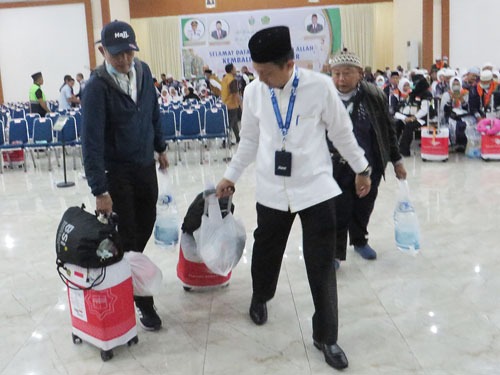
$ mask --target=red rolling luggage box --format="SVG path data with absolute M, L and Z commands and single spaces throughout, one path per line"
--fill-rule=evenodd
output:
M 105 361 L 113 357 L 113 348 L 125 344 L 131 345 L 138 342 L 135 311 L 134 307 L 132 277 L 130 267 L 126 260 L 122 260 L 103 269 L 97 268 L 85 268 L 66 263 L 65 268 L 69 271 L 67 275 L 68 297 L 71 316 L 73 343 L 79 343 L 83 340 L 101 349 L 101 358 Z M 103 276 L 103 282 L 99 283 Z
M 196 254 L 196 244 L 193 236 L 186 233 L 182 233 L 180 242 L 179 259 L 177 266 L 177 275 L 184 285 L 184 289 L 187 291 L 197 287 L 201 287 L 228 286 L 231 275 L 231 271 L 227 276 L 218 275 L 209 270 L 199 257 Z M 183 248 L 187 249 L 185 254 Z
M 423 161 L 447 161 L 449 156 L 449 129 L 445 128 L 422 127 L 421 132 L 421 157 Z
M 3 155 L 4 165 L 10 167 L 19 167 L 23 166 L 25 161 L 24 152 L 23 150 L 15 150 L 13 151 L 9 151 L 3 152 Z
M 481 158 L 485 160 L 500 160 L 500 135 L 493 135 L 481 134 Z

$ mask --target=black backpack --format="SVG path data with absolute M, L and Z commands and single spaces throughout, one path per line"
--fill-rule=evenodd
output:
M 96 215 L 85 211 L 83 204 L 82 207 L 71 207 L 66 210 L 62 217 L 57 230 L 55 243 L 58 269 L 68 263 L 82 267 L 89 268 L 101 268 L 116 263 L 122 259 L 123 255 L 123 250 L 120 241 L 117 229 L 117 218 L 112 216 L 108 218 L 107 223 L 101 222 Z

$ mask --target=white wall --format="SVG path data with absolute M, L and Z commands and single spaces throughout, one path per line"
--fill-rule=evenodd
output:
M 63 82 L 64 75 L 69 74 L 74 77 L 80 71 L 88 78 L 89 72 L 89 61 L 84 4 L 69 4 L 20 8 L 0 9 L 0 68 L 5 102 L 18 101 L 27 101 L 29 89 L 32 83 L 31 74 L 37 71 L 42 71 L 45 82 L 43 88 L 48 99 L 59 99 L 59 89 Z
M 115 19 L 129 23 L 130 23 L 130 11 L 129 0 L 111 0 L 109 1 L 110 11 L 110 16 L 111 20 L 115 20 Z
M 500 1 L 496 0 L 450 0 L 450 63 L 452 67 L 463 67 L 480 66 L 486 62 L 492 62 L 497 68 L 500 67 L 500 34 L 498 31 L 499 20 L 498 15 L 500 11 Z
M 393 0 L 394 24 L 393 30 L 394 34 L 393 44 L 394 42 L 394 67 L 401 64 L 405 69 L 408 58 L 407 49 L 407 41 L 415 41 L 419 44 L 420 64 L 422 56 L 421 52 L 422 36 L 422 23 L 423 13 L 422 0 Z

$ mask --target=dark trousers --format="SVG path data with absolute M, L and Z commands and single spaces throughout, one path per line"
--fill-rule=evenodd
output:
M 229 129 L 232 130 L 235 136 L 237 142 L 241 141 L 240 140 L 239 132 L 238 119 L 239 121 L 238 116 L 239 109 L 237 108 L 235 109 L 228 109 L 228 115 Z M 230 143 L 230 138 L 229 141 Z
M 355 174 L 347 163 L 334 160 L 334 177 L 343 193 L 335 198 L 337 230 L 335 258 L 342 260 L 346 260 L 347 238 L 349 234 L 350 244 L 356 246 L 364 246 L 368 241 L 368 233 L 367 228 L 371 214 L 374 208 L 375 201 L 378 194 L 378 188 L 381 178 L 381 172 L 374 170 L 371 177 L 371 188 L 369 194 L 363 198 L 359 198 L 356 193 L 355 184 Z
M 109 172 L 107 174 L 109 192 L 113 201 L 113 210 L 118 216 L 118 228 L 124 251 L 132 251 L 143 252 L 153 230 L 156 218 L 156 206 L 158 195 L 158 186 L 155 163 L 148 167 L 132 166 L 120 167 Z M 150 308 L 154 305 L 153 297 L 147 296 L 142 297 L 134 296 L 134 300 L 138 308 L 142 310 Z
M 399 149 L 401 154 L 405 156 L 410 155 L 410 147 L 413 140 L 413 136 L 414 132 L 422 126 L 418 121 L 414 121 L 407 123 L 403 123 L 405 122 L 399 120 L 397 123 L 398 129 L 398 135 L 401 134 L 399 141 Z
M 329 344 L 337 343 L 338 331 L 338 316 L 336 276 L 334 267 L 335 221 L 335 211 L 334 198 L 298 212 L 301 220 L 303 236 L 303 252 L 308 279 L 315 309 L 312 320 L 313 338 L 319 342 Z M 254 233 L 255 242 L 253 248 L 251 271 L 253 288 L 253 298 L 261 302 L 265 302 L 271 299 L 275 294 L 282 261 L 287 241 L 296 213 L 286 212 L 269 208 L 257 203 L 257 228 Z
M 109 192 L 113 201 L 113 211 L 117 213 L 118 217 L 118 227 L 121 240 L 125 251 L 132 251 L 143 252 L 153 230 L 156 218 L 156 206 L 158 195 L 158 188 L 155 164 L 145 167 L 133 166 L 120 167 L 107 173 L 107 177 Z

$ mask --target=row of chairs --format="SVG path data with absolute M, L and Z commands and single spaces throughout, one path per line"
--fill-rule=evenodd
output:
M 181 123 L 180 122 L 180 116 L 181 112 L 192 109 L 198 111 L 200 115 L 201 125 L 202 131 L 205 127 L 205 113 L 210 110 L 214 108 L 222 110 L 224 112 L 226 125 L 228 122 L 227 108 L 225 104 L 221 103 L 216 103 L 213 105 L 207 105 L 199 104 L 195 104 L 185 105 L 187 104 L 181 105 L 171 105 L 166 108 L 168 109 L 163 108 L 159 111 L 174 112 L 177 124 Z
M 0 169 L 2 174 L 4 167 L 4 153 L 8 162 L 11 162 L 8 158 L 12 151 L 20 151 L 23 155 L 23 166 L 25 171 L 27 170 L 26 159 L 26 152 L 29 151 L 35 168 L 37 168 L 33 151 L 37 152 L 44 151 L 48 158 L 48 164 L 49 172 L 52 168 L 51 159 L 51 153 L 54 152 L 58 166 L 60 166 L 57 150 L 64 145 L 76 148 L 80 143 L 75 116 L 68 116 L 61 119 L 66 122 L 61 131 L 54 131 L 54 125 L 52 119 L 48 117 L 39 117 L 34 119 L 32 137 L 29 136 L 28 124 L 26 120 L 17 118 L 10 120 L 7 127 L 5 127 L 3 121 L 0 121 L 1 128 L 0 135 Z M 75 154 L 76 150 L 73 150 L 73 166 L 76 170 L 76 159 Z
M 27 122 L 29 139 L 33 139 L 33 126 L 35 119 L 42 117 L 37 113 L 24 113 L 23 116 L 17 116 L 16 113 L 20 115 L 23 111 L 20 109 L 14 109 L 9 111 L 8 109 L 2 108 L 0 111 L 0 119 L 4 124 L 4 126 L 8 126 L 11 119 L 25 119 Z M 52 112 L 48 113 L 44 116 L 51 119 L 53 124 L 56 124 L 57 118 L 61 115 L 66 115 L 71 116 L 75 118 L 77 128 L 79 133 L 80 133 L 82 117 L 81 113 L 78 109 L 68 111 L 64 110 Z
M 166 142 L 173 142 L 177 145 L 176 162 L 181 161 L 180 144 L 189 141 L 198 141 L 200 144 L 200 163 L 203 163 L 203 152 L 205 141 L 213 139 L 222 139 L 227 146 L 231 143 L 228 140 L 228 130 L 227 115 L 223 108 L 213 107 L 201 113 L 199 110 L 190 108 L 180 111 L 177 116 L 174 111 L 160 111 L 160 119 L 163 133 Z M 226 146 L 226 158 L 228 158 L 228 149 Z

